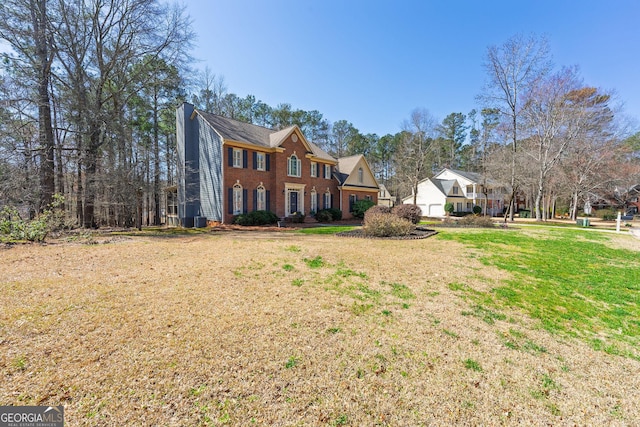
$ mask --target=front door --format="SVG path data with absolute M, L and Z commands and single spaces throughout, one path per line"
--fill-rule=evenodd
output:
M 289 194 L 289 206 L 290 210 L 289 213 L 292 214 L 298 211 L 298 192 L 296 191 L 290 191 Z

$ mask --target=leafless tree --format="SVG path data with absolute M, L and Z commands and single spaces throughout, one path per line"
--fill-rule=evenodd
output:
M 515 196 L 518 190 L 516 161 L 518 141 L 522 138 L 519 125 L 525 105 L 522 95 L 528 91 L 533 84 L 545 75 L 551 66 L 549 58 L 548 45 L 545 39 L 534 36 L 526 37 L 518 35 L 511 38 L 499 46 L 490 46 L 487 50 L 484 66 L 488 79 L 484 92 L 478 98 L 487 108 L 497 108 L 510 130 L 511 160 L 510 158 L 511 172 L 510 177 L 511 191 L 509 203 L 509 219 L 513 220 Z
M 396 153 L 397 172 L 401 182 L 407 183 L 413 197 L 413 203 L 416 204 L 418 183 L 423 179 L 429 177 L 432 173 L 430 166 L 433 152 L 436 130 L 438 123 L 436 119 L 425 109 L 417 109 L 412 112 L 409 120 L 405 121 L 401 138 Z

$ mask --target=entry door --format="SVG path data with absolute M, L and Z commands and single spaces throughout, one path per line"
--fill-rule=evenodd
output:
M 289 199 L 290 214 L 292 214 L 298 211 L 298 192 L 296 191 L 291 191 L 290 190 L 289 195 L 290 201 Z

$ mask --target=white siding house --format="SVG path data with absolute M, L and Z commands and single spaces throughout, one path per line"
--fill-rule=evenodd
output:
M 504 188 L 492 181 L 488 180 L 486 188 L 487 192 L 486 199 L 483 190 L 481 174 L 450 169 L 444 169 L 433 177 L 422 180 L 418 183 L 416 199 L 416 204 L 421 208 L 423 216 L 436 217 L 445 216 L 444 205 L 449 202 L 453 204 L 455 213 L 472 212 L 474 206 L 479 205 L 485 212 L 485 204 L 487 214 L 492 216 L 501 214 L 504 206 Z M 401 200 L 405 204 L 413 204 L 413 194 Z

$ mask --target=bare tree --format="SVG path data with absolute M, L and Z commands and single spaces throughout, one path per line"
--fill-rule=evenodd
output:
M 516 161 L 518 141 L 521 137 L 519 124 L 525 106 L 522 97 L 534 83 L 547 73 L 551 66 L 548 51 L 548 45 L 545 39 L 534 36 L 526 37 L 518 35 L 511 38 L 500 46 L 490 46 L 487 51 L 484 66 L 487 73 L 488 81 L 483 94 L 479 96 L 479 100 L 488 108 L 497 108 L 510 130 L 511 157 L 510 161 L 511 167 L 510 179 L 509 216 L 512 221 L 515 208 L 515 200 L 518 189 Z
M 97 225 L 96 207 L 101 191 L 100 167 L 105 144 L 119 139 L 110 136 L 119 134 L 124 125 L 122 112 L 134 94 L 152 80 L 152 74 L 142 75 L 132 72 L 131 65 L 141 57 L 160 58 L 171 64 L 184 57 L 184 49 L 189 47 L 190 25 L 182 7 L 161 4 L 155 0 L 70 1 L 59 0 L 62 20 L 58 30 L 64 43 L 58 51 L 58 59 L 65 72 L 60 78 L 73 96 L 73 110 L 76 116 L 75 124 L 77 128 L 79 160 L 78 171 L 83 203 L 78 205 L 83 227 L 93 227 Z
M 437 120 L 425 109 L 417 109 L 412 112 L 409 120 L 405 121 L 401 138 L 396 153 L 397 172 L 401 181 L 407 184 L 413 196 L 413 203 L 416 204 L 418 183 L 432 174 L 431 165 L 431 161 L 433 153 L 434 141 L 437 125 Z

